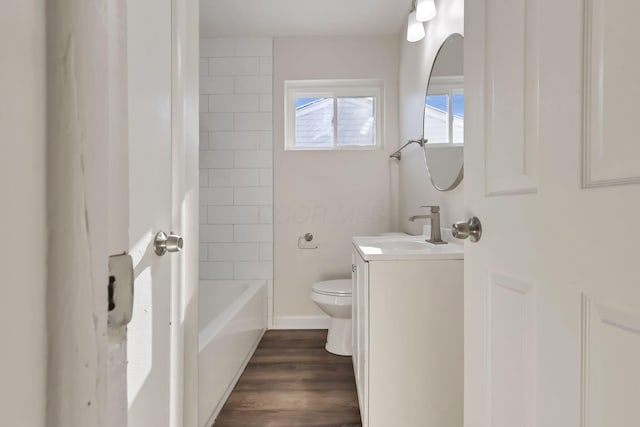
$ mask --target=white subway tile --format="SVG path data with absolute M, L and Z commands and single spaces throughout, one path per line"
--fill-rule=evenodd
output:
M 234 56 L 234 38 L 205 38 L 200 40 L 200 55 L 203 57 L 219 57 Z
M 274 326 L 274 322 L 273 318 L 274 314 L 274 310 L 273 297 L 268 297 L 267 302 L 267 328 L 271 330 Z
M 259 71 L 261 75 L 272 75 L 273 73 L 273 62 L 272 57 L 260 57 Z
M 273 281 L 272 279 L 267 281 L 267 291 L 268 299 L 272 299 L 273 297 Z
M 234 242 L 234 225 L 200 225 L 200 230 L 199 235 L 201 243 L 215 243 Z M 205 217 L 206 220 L 206 214 Z
M 255 206 L 208 206 L 208 224 L 258 224 L 260 216 L 259 207 Z
M 273 206 L 269 205 L 265 206 L 260 206 L 260 223 L 263 224 L 272 224 L 273 222 Z
M 209 58 L 200 58 L 199 67 L 199 73 L 201 77 L 203 76 L 207 76 L 208 74 L 209 62 Z M 262 66 L 262 61 L 260 64 L 260 69 Z
M 202 205 L 200 206 L 199 207 L 199 224 L 206 224 L 207 222 L 207 206 L 203 205 Z
M 222 94 L 220 95 L 210 95 L 208 99 L 209 103 L 207 107 L 210 112 L 227 112 L 231 113 L 238 112 L 257 112 L 261 111 L 261 96 L 256 94 Z
M 258 169 L 263 168 L 271 168 L 273 161 L 273 155 L 271 151 L 236 151 L 234 159 L 234 168 L 254 168 Z
M 212 169 L 209 173 L 209 187 L 246 187 L 259 185 L 259 171 L 256 169 Z
M 199 102 L 199 107 L 200 113 L 210 112 L 209 111 L 209 96 L 207 95 L 200 95 Z
M 270 94 L 261 94 L 259 103 L 261 113 L 262 112 L 271 112 L 272 110 L 272 95 Z
M 217 243 L 217 244 L 208 244 L 208 255 L 210 261 L 259 261 L 260 254 L 259 243 Z
M 240 58 L 236 57 L 227 57 L 223 58 L 211 58 L 209 61 L 209 75 L 257 75 L 260 71 L 260 60 L 256 57 L 244 57 Z
M 273 192 L 271 187 L 242 187 L 234 189 L 234 204 L 238 206 L 249 205 L 272 205 L 273 201 Z
M 234 165 L 234 151 L 200 151 L 199 166 L 202 169 L 209 168 L 207 169 L 222 168 L 232 168 Z
M 260 243 L 259 248 L 259 252 L 260 258 L 258 258 L 262 261 L 272 261 L 273 259 L 273 243 Z
M 207 262 L 200 262 L 200 279 L 217 280 L 224 280 L 233 279 L 234 274 L 232 262 L 213 262 L 209 261 Z
M 234 114 L 230 113 L 201 113 L 200 116 L 200 131 L 227 131 L 234 130 Z M 243 113 L 246 114 L 252 114 L 250 113 Z
M 270 224 L 260 224 L 258 225 L 234 225 L 234 242 L 273 242 L 273 226 Z
M 199 244 L 199 260 L 202 261 L 207 261 L 208 259 L 208 244 Z
M 235 83 L 234 77 L 221 77 L 200 77 L 200 94 L 230 94 L 234 93 Z
M 234 127 L 236 131 L 272 131 L 272 113 L 234 113 L 235 118 Z
M 224 132 L 211 132 L 209 136 L 209 148 L 213 150 L 257 150 L 259 143 L 259 133 L 255 131 L 226 131 Z
M 234 262 L 234 279 L 246 280 L 257 279 L 271 279 L 273 276 L 273 262 L 266 262 L 258 261 L 256 262 Z
M 273 184 L 273 170 L 269 168 L 270 169 L 261 169 L 260 172 L 260 186 L 272 186 Z
M 200 188 L 200 205 L 215 206 L 233 205 L 234 200 L 233 197 L 233 189 L 229 188 Z
M 260 38 L 239 38 L 235 39 L 235 56 L 272 56 L 273 44 L 272 38 L 268 37 L 264 37 Z
M 268 93 L 272 93 L 272 76 L 236 76 L 234 82 L 235 80 L 235 93 L 241 94 L 244 93 L 263 94 Z
M 206 169 L 201 169 L 199 172 L 199 187 L 201 188 L 205 188 L 209 186 L 209 171 Z
M 209 148 L 209 132 L 204 131 L 206 132 L 200 132 L 199 135 L 199 144 L 200 150 L 208 150 Z
M 259 132 L 259 149 L 262 150 L 272 150 L 273 142 L 272 144 L 273 136 L 273 135 L 271 131 L 263 131 Z

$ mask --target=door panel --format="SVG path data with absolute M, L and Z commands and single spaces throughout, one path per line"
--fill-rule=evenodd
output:
M 508 427 L 513 426 L 534 426 L 536 401 L 535 390 L 535 354 L 536 350 L 535 329 L 535 290 L 532 285 L 500 274 L 491 274 L 489 278 L 487 332 L 490 391 L 491 406 L 488 411 L 492 426 Z
M 582 372 L 583 422 L 585 426 L 598 426 L 613 425 L 621 427 L 637 426 L 640 419 L 640 409 L 637 398 L 640 379 L 640 315 L 627 312 L 592 301 L 588 296 L 583 295 L 582 353 L 581 351 Z
M 595 427 L 640 425 L 637 403 L 640 399 L 639 374 L 640 287 L 635 276 L 640 229 L 626 226 L 628 220 L 640 216 L 640 188 L 634 177 L 640 169 L 627 159 L 636 157 L 637 148 L 624 148 L 632 140 L 637 140 L 636 123 L 629 115 L 635 108 L 640 82 L 626 74 L 640 68 L 640 54 L 628 44 L 640 39 L 640 27 L 621 24 L 638 13 L 636 2 L 520 0 L 506 8 L 494 0 L 484 0 L 465 3 L 465 136 L 465 214 L 478 216 L 484 225 L 482 239 L 477 243 L 465 242 L 465 425 L 471 427 L 506 426 L 534 426 Z M 584 7 L 599 9 L 584 21 Z M 620 78 L 629 89 L 620 91 Z M 592 73 L 605 72 L 599 80 Z
M 539 135 L 538 116 L 539 95 L 538 82 L 539 40 L 537 36 L 539 0 L 514 0 L 507 2 L 495 0 L 486 0 L 486 7 L 485 66 L 486 104 L 486 157 L 487 165 L 485 169 L 486 193 L 492 195 L 535 192 L 537 188 L 537 152 Z
M 127 2 L 128 75 L 130 186 L 130 252 L 134 259 L 135 277 L 135 294 L 132 321 L 128 329 L 128 368 L 129 427 L 169 426 L 170 378 L 171 263 L 168 256 L 160 257 L 155 254 L 153 244 L 155 233 L 161 230 L 169 233 L 171 224 L 171 69 L 171 0 L 138 0 Z

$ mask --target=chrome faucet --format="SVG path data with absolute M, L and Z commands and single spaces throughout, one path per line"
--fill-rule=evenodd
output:
M 426 208 L 430 208 L 430 215 L 415 215 L 409 217 L 409 221 L 413 221 L 416 219 L 431 219 L 430 235 L 430 239 L 426 239 L 427 242 L 438 245 L 439 244 L 447 244 L 447 242 L 442 240 L 441 236 L 440 219 L 440 206 L 420 206 Z

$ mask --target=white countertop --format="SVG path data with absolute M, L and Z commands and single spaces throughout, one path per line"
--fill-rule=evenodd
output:
M 372 236 L 352 237 L 353 244 L 364 260 L 368 261 L 379 260 L 421 260 L 464 259 L 464 246 L 456 241 L 449 241 L 448 244 L 434 245 L 425 241 L 426 236 Z

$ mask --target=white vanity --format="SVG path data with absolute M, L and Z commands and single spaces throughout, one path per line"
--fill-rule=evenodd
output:
M 463 427 L 463 246 L 456 243 L 436 246 L 425 242 L 423 236 L 389 237 L 354 237 L 352 258 L 353 314 L 353 361 L 363 427 Z

